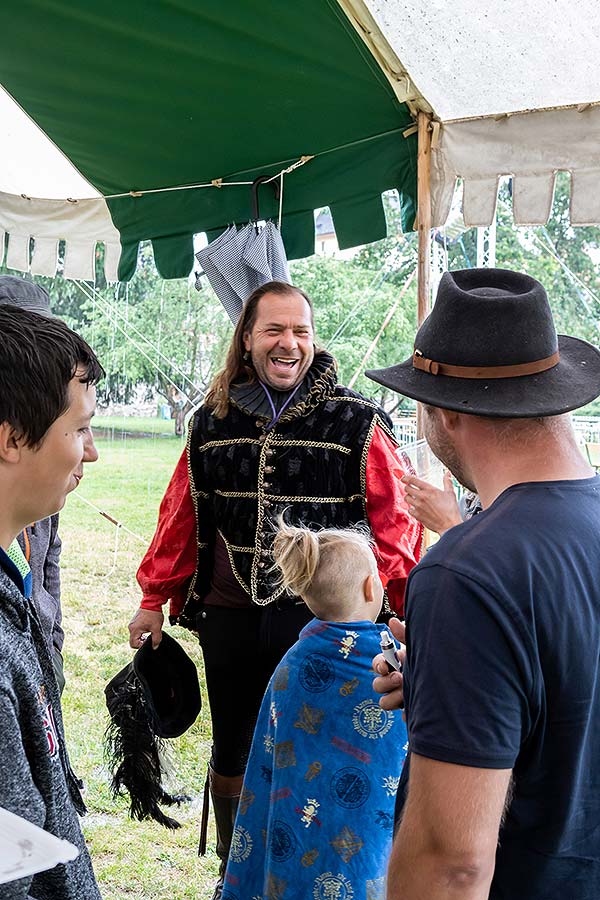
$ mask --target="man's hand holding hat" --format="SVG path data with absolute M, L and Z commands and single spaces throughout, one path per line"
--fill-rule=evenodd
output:
M 130 640 L 130 646 L 135 649 L 141 648 L 146 640 L 146 636 L 150 633 L 153 648 L 157 649 L 161 642 L 163 635 L 162 628 L 164 621 L 164 616 L 161 610 L 151 610 L 139 608 L 129 624 Z

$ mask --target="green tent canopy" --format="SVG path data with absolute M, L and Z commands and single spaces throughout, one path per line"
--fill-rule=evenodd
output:
M 399 191 L 405 229 L 413 228 L 416 210 L 416 135 L 404 135 L 414 121 L 336 0 L 305 0 L 298 2 L 231 0 L 221 5 L 200 0 L 93 0 L 21 0 L 3 10 L 3 49 L 0 59 L 0 83 L 106 201 L 101 198 L 73 200 L 71 275 L 89 275 L 90 260 L 75 264 L 77 241 L 83 242 L 103 209 L 106 222 L 92 237 L 105 241 L 109 263 L 121 281 L 133 277 L 139 242 L 151 239 L 158 271 L 166 278 L 188 276 L 193 264 L 193 234 L 204 231 L 211 235 L 251 219 L 251 191 L 249 185 L 196 188 L 132 196 L 128 193 L 213 182 L 250 182 L 262 175 L 272 176 L 306 156 L 314 157 L 284 176 L 282 234 L 289 259 L 314 253 L 314 209 L 330 206 L 340 247 L 350 247 L 385 237 L 387 228 L 380 195 L 391 188 Z M 58 199 L 37 200 L 0 194 L 0 229 L 9 234 L 7 264 L 29 263 L 24 240 L 32 234 L 36 243 L 30 270 L 41 273 L 56 257 L 56 237 L 66 239 L 68 263 L 69 235 L 60 232 L 61 204 Z M 279 206 L 269 185 L 259 190 L 260 216 L 277 218 Z M 44 232 L 28 228 L 28 216 L 37 212 L 51 218 L 55 220 Z
M 290 259 L 310 254 L 314 248 L 314 209 L 329 205 L 341 248 L 372 241 L 386 234 L 381 192 L 398 189 L 405 231 L 414 226 L 416 199 L 416 113 L 422 113 L 421 229 L 423 257 L 429 227 L 446 223 L 457 181 L 462 183 L 465 226 L 486 226 L 494 219 L 499 177 L 512 176 L 514 221 L 531 225 L 544 223 L 550 214 L 556 171 L 567 170 L 571 176 L 571 223 L 586 224 L 600 222 L 600 9 L 596 0 L 511 0 L 474 7 L 473 0 L 402 0 L 301 0 L 231 0 L 222 4 L 200 0 L 23 0 L 4 5 L 0 85 L 0 120 L 5 128 L 0 148 L 0 248 L 6 234 L 6 266 L 44 276 L 55 274 L 59 239 L 65 241 L 64 275 L 93 280 L 96 243 L 103 242 L 105 272 L 110 279 L 132 277 L 140 240 L 152 240 L 159 271 L 168 278 L 190 273 L 194 233 L 213 235 L 251 218 L 250 183 L 260 176 L 275 177 L 304 158 L 310 158 L 284 176 L 282 234 Z M 275 217 L 280 212 L 271 189 L 260 188 L 261 217 Z

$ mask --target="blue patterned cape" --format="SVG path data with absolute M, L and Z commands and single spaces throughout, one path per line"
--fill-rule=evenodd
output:
M 371 622 L 331 623 L 314 619 L 302 630 L 298 642 L 287 652 L 271 679 L 260 710 L 250 754 L 229 857 L 222 900 L 383 900 L 385 893 L 385 872 L 391 848 L 395 795 L 406 751 L 407 735 L 401 713 L 382 711 L 372 687 L 371 659 L 380 651 L 380 628 Z

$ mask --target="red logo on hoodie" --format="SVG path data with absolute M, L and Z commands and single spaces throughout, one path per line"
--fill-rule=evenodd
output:
M 42 709 L 42 719 L 46 734 L 48 745 L 49 754 L 51 758 L 55 757 L 58 752 L 58 735 L 52 707 L 50 703 L 46 699 L 46 693 L 44 685 L 40 689 L 38 698 Z

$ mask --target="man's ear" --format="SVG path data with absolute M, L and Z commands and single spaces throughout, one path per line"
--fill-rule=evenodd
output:
M 247 331 L 243 333 L 243 341 L 244 347 L 247 352 L 250 352 L 251 348 L 250 333 L 251 332 Z
M 369 574 L 365 579 L 363 583 L 363 590 L 364 598 L 366 602 L 370 603 L 375 601 L 374 578 L 372 574 Z
M 0 461 L 11 463 L 15 463 L 20 460 L 22 449 L 24 445 L 23 438 L 18 433 L 12 425 L 5 421 L 0 424 Z
M 461 418 L 461 414 L 455 411 L 439 408 L 439 415 L 445 430 L 449 432 L 456 431 L 460 423 Z

